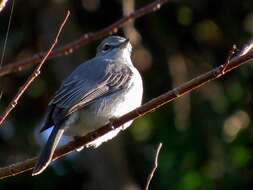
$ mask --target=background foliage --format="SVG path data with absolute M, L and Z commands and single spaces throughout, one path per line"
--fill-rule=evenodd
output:
M 253 136 L 252 131 L 252 90 L 253 72 L 252 65 L 249 64 L 209 84 L 147 116 L 137 120 L 132 128 L 122 133 L 118 137 L 95 150 L 85 150 L 80 153 L 75 153 L 54 163 L 40 176 L 32 177 L 27 173 L 1 181 L 0 189 L 15 189 L 19 188 L 34 189 L 87 189 L 91 190 L 106 189 L 114 190 L 123 189 L 128 190 L 143 189 L 154 159 L 154 149 L 159 142 L 163 142 L 163 146 L 160 156 L 159 167 L 151 185 L 151 189 L 173 189 L 177 190 L 214 189 L 251 189 L 253 176 L 252 167 L 253 163 L 252 154 Z M 164 6 L 159 11 L 136 20 L 134 25 L 130 25 L 119 31 L 120 35 L 128 36 L 134 46 L 133 61 L 141 73 L 144 81 L 144 102 L 224 62 L 230 49 L 234 43 L 240 47 L 251 38 L 253 31 L 253 0 L 238 1 L 234 0 L 189 0 L 172 2 Z M 48 48 L 67 9 L 71 10 L 71 18 L 65 28 L 58 46 L 76 39 L 85 33 L 97 31 L 122 17 L 122 12 L 134 1 L 106 0 L 50 0 L 46 1 L 34 0 L 16 1 L 4 64 L 21 59 Z M 33 84 L 3 128 L 0 128 L 0 165 L 4 166 L 28 158 L 37 154 L 43 141 L 43 135 L 38 133 L 40 121 L 51 97 L 62 81 L 77 65 L 94 56 L 97 43 L 79 49 L 71 55 L 50 60 L 43 70 L 41 77 Z M 0 111 L 4 108 L 32 69 L 1 78 L 0 85 L 3 90 L 3 96 L 0 103 Z M 0 15 L 0 44 L 2 48 L 9 16 L 10 7 L 11 1 Z M 145 1 L 135 0 L 136 7 L 140 7 L 152 1 Z

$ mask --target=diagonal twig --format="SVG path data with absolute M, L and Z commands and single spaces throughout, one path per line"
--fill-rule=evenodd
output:
M 144 189 L 147 190 L 149 189 L 149 186 L 151 181 L 158 166 L 158 159 L 160 151 L 162 147 L 162 143 L 159 143 L 156 151 L 154 163 L 153 167 L 147 179 L 147 182 Z
M 55 46 L 57 44 L 59 36 L 68 18 L 69 18 L 70 12 L 68 11 L 66 16 L 60 27 L 56 36 L 53 43 L 39 65 L 38 64 L 36 68 L 33 72 L 28 78 L 26 82 L 20 87 L 17 93 L 13 98 L 8 106 L 0 117 L 0 127 L 1 127 L 4 121 L 10 113 L 16 106 L 19 100 L 24 93 L 34 80 L 40 75 L 40 71 L 45 62 Z
M 1 90 L 0 93 L 0 102 L 3 95 L 3 90 Z
M 12 20 L 13 13 L 15 2 L 15 0 L 13 0 L 12 3 L 11 10 L 8 23 L 7 29 L 4 41 L 2 53 L 0 63 L 0 68 L 2 67 L 4 59 L 6 49 L 8 37 L 9 33 Z
M 117 119 L 114 119 L 111 123 L 100 128 L 94 131 L 89 133 L 83 137 L 79 138 L 76 140 L 70 142 L 66 145 L 55 151 L 53 158 L 55 160 L 60 158 L 70 153 L 78 148 L 83 146 L 106 134 L 121 126 L 128 121 L 136 119 L 145 115 L 149 113 L 153 112 L 167 103 L 172 101 L 198 88 L 211 81 L 220 77 L 250 61 L 253 59 L 253 51 L 248 51 L 244 54 L 240 54 L 234 57 L 230 60 L 229 64 L 225 63 L 203 74 L 198 76 L 167 92 L 149 101 L 138 108 L 128 113 Z M 33 168 L 36 161 L 38 157 L 34 157 L 5 167 L 0 168 L 0 179 L 2 179 L 20 174 Z M 225 70 L 223 70 L 225 64 L 227 64 Z
M 231 49 L 228 53 L 228 54 L 225 64 L 223 64 L 223 66 L 221 67 L 223 67 L 221 71 L 223 73 L 226 69 L 226 68 L 229 64 L 231 59 L 232 59 L 236 52 L 237 48 L 235 44 L 234 44 Z
M 127 23 L 132 20 L 139 18 L 145 15 L 155 11 L 161 8 L 162 5 L 170 1 L 168 0 L 155 0 L 155 1 L 151 3 L 146 5 L 132 13 L 127 16 L 123 17 L 119 20 L 108 26 L 94 33 L 87 33 L 85 34 L 80 38 L 74 41 L 67 44 L 62 47 L 55 50 L 48 56 L 48 60 L 49 59 L 56 57 L 67 55 L 72 53 L 78 49 L 82 47 L 98 40 L 104 37 L 115 33 Z M 1 77 L 14 72 L 18 72 L 28 68 L 32 65 L 37 64 L 41 61 L 44 56 L 45 56 L 46 52 L 43 52 L 35 54 L 31 57 L 29 57 L 22 60 L 7 64 L 0 69 L 0 77 Z
M 0 62 L 0 68 L 2 67 L 4 60 L 7 44 L 9 34 L 10 30 L 10 28 L 12 21 L 13 14 L 14 10 L 15 0 L 12 0 L 12 2 L 10 14 L 7 27 L 6 34 L 4 40 L 3 48 Z M 7 1 L 2 0 L 2 1 L 0 0 L 0 12 L 2 11 L 5 6 L 7 2 Z M 4 83 L 2 80 L 2 86 L 0 90 L 0 102 L 3 94 L 3 83 Z

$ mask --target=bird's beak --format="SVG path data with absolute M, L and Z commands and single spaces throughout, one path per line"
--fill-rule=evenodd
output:
M 120 49 L 122 49 L 126 48 L 130 40 L 128 39 L 126 39 L 126 40 L 122 42 L 119 46 Z

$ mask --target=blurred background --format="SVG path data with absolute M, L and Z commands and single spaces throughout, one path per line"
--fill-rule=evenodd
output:
M 252 91 L 253 85 L 253 64 L 248 64 L 210 83 L 148 115 L 136 120 L 131 128 L 117 136 L 116 138 L 94 150 L 84 150 L 79 153 L 74 153 L 53 163 L 44 173 L 36 177 L 31 177 L 30 172 L 0 181 L 0 189 L 34 189 L 127 190 L 138 190 L 143 189 L 153 164 L 156 146 L 159 142 L 163 143 L 156 174 L 151 183 L 150 189 L 173 190 L 218 189 L 253 189 L 253 123 L 252 119 L 253 111 Z M 134 48 L 132 58 L 135 65 L 140 71 L 144 81 L 144 102 L 149 100 L 196 76 L 224 63 L 231 48 L 234 43 L 240 48 L 251 39 L 253 32 L 253 0 L 238 1 L 234 0 L 183 0 L 169 2 L 156 12 L 147 15 L 138 19 L 119 30 L 118 34 L 129 37 Z M 80 37 L 85 33 L 98 31 L 131 12 L 135 9 L 143 6 L 153 1 L 129 0 L 34 0 L 19 1 L 16 0 L 4 62 L 4 65 L 48 49 L 67 10 L 71 10 L 71 17 L 66 25 L 57 45 L 59 47 Z M 70 55 L 53 59 L 47 62 L 43 69 L 42 75 L 34 82 L 11 115 L 0 130 L 0 166 L 2 167 L 37 155 L 47 133 L 39 134 L 39 124 L 47 107 L 48 102 L 58 88 L 62 80 L 76 67 L 81 63 L 95 55 L 96 47 L 100 41 L 81 48 Z M 32 71 L 30 67 L 30 69 L 0 78 L 0 87 L 3 91 L 3 95 L 0 101 L 0 109 L 1 113 L 11 99 Z M 0 50 L 1 54 L 8 23 L 12 1 L 9 0 L 5 8 L 0 14 Z

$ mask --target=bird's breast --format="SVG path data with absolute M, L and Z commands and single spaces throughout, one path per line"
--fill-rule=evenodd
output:
M 127 89 L 123 92 L 121 93 L 124 94 L 121 99 L 117 104 L 115 107 L 114 113 L 113 113 L 115 117 L 119 117 L 127 113 L 140 106 L 141 105 L 143 90 L 142 80 L 140 75 L 138 71 L 135 68 L 133 71 L 133 74 L 129 83 L 129 85 Z
M 89 132 L 93 131 L 98 128 L 108 123 L 111 118 L 119 117 L 133 110 L 141 105 L 143 90 L 142 80 L 140 75 L 136 69 L 134 68 L 132 77 L 131 78 L 128 87 L 106 96 L 104 96 L 96 100 L 92 103 L 83 109 L 79 113 L 79 122 L 74 126 L 70 127 L 67 133 L 72 136 L 83 136 Z M 128 127 L 132 121 L 130 121 L 124 125 L 124 128 Z

